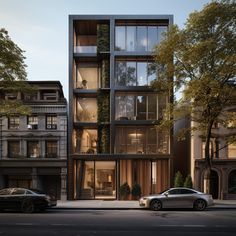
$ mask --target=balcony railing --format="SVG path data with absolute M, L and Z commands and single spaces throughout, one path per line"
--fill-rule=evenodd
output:
M 74 49 L 74 53 L 97 53 L 97 46 L 75 46 Z

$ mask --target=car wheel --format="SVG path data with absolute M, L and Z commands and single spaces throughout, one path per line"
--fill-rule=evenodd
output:
M 150 204 L 150 209 L 154 211 L 158 211 L 162 209 L 162 205 L 161 201 L 157 200 L 152 200 Z
M 33 202 L 30 200 L 26 200 L 22 202 L 21 209 L 23 213 L 33 213 L 35 209 Z
M 199 199 L 195 201 L 194 204 L 194 209 L 198 211 L 202 211 L 205 210 L 206 206 L 206 202 L 204 201 L 205 200 Z

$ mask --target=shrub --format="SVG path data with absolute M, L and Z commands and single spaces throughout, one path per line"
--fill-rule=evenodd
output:
M 126 181 L 125 183 L 120 186 L 120 190 L 119 193 L 120 191 L 120 196 L 123 200 L 126 199 L 127 199 L 127 197 L 130 193 L 130 187 Z
M 135 183 L 132 188 L 132 192 L 131 190 L 132 195 L 136 198 L 141 196 L 141 188 L 139 184 L 137 183 Z
M 174 187 L 183 187 L 183 177 L 180 171 L 178 171 L 175 176 L 174 183 Z
M 193 186 L 192 179 L 190 175 L 189 174 L 186 178 L 184 183 L 184 187 L 188 188 L 192 188 Z

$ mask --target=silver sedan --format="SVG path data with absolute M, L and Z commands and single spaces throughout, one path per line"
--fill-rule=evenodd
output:
M 213 205 L 213 200 L 212 195 L 203 193 L 189 188 L 171 188 L 159 194 L 150 195 L 141 197 L 139 201 L 139 204 L 141 207 L 148 208 L 155 211 L 161 210 L 163 208 L 192 208 L 199 211 L 203 211 L 206 207 Z

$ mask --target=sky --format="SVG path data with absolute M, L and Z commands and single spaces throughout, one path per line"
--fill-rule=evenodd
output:
M 68 15 L 73 14 L 142 14 L 146 15 L 151 14 L 170 14 L 174 15 L 174 22 L 182 29 L 190 12 L 201 10 L 205 4 L 211 2 L 211 0 L 121 0 L 0 0 L 0 28 L 5 28 L 8 32 L 11 38 L 21 49 L 25 51 L 24 55 L 26 58 L 25 62 L 27 66 L 27 80 L 58 80 L 62 83 L 65 96 L 68 98 Z

